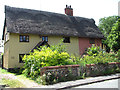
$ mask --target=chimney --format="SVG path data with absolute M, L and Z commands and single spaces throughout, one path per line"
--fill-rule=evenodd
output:
M 67 15 L 73 16 L 73 9 L 71 8 L 71 4 L 70 6 L 66 5 L 65 12 L 66 16 Z

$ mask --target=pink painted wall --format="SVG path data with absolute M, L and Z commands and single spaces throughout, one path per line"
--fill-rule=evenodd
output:
M 91 38 L 79 38 L 79 52 L 81 56 L 84 52 L 85 50 L 85 49 L 92 46 L 93 45 L 89 43 L 89 39 Z M 102 43 L 101 39 L 95 39 L 95 45 L 99 46 L 103 44 Z

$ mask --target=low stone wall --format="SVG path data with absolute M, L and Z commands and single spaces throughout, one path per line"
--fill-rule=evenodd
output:
M 75 65 L 71 65 L 55 66 L 45 67 L 41 68 L 40 75 L 41 75 L 40 80 L 41 83 L 45 85 L 53 84 L 55 83 L 67 81 L 74 80 L 86 77 L 93 76 L 105 75 L 112 74 L 118 72 L 120 72 L 120 63 L 112 62 L 113 63 L 101 64 L 88 64 L 84 66 Z
M 117 62 L 111 62 L 113 63 L 101 64 L 87 64 L 85 68 L 84 66 L 81 70 L 82 72 L 80 73 L 86 73 L 86 76 L 93 76 L 106 75 L 112 73 L 119 72 L 120 70 L 120 61 L 119 63 Z
M 88 64 L 85 66 L 73 65 L 69 65 L 57 66 L 53 66 L 45 67 L 41 68 L 41 73 L 40 74 L 41 76 L 46 73 L 52 72 L 53 73 L 57 76 L 57 75 L 62 76 L 64 76 L 68 74 L 68 73 L 72 73 L 73 76 L 83 76 L 81 75 L 85 74 L 85 76 L 96 76 L 103 75 L 116 72 L 120 72 L 120 61 L 119 63 L 117 62 L 111 62 L 113 63 L 101 64 Z
M 40 74 L 41 76 L 46 73 L 51 72 L 55 74 L 60 76 L 64 76 L 68 74 L 68 73 L 72 73 L 73 76 L 79 76 L 80 74 L 79 70 L 80 72 L 79 67 L 79 65 L 64 65 L 62 66 L 55 66 L 45 67 L 41 68 L 41 69 L 40 73 L 41 72 Z

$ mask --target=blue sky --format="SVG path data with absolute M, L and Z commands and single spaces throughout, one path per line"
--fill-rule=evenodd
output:
M 84 17 L 89 18 L 93 18 L 98 26 L 99 20 L 100 18 L 116 15 L 118 15 L 118 3 L 120 0 L 0 0 L 0 15 L 1 19 L 0 24 L 0 38 L 2 38 L 2 34 L 4 21 L 4 5 L 8 5 L 8 6 L 24 8 L 31 9 L 46 11 L 58 13 L 64 14 L 64 9 L 66 5 L 67 3 L 67 5 L 71 5 L 73 9 L 73 15 L 76 16 Z M 0 47 L 0 51 L 2 50 Z

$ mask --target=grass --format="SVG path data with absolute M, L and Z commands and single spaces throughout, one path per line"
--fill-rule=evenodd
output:
M 1 84 L 6 85 L 8 86 L 6 87 L 15 88 L 22 88 L 25 87 L 23 88 L 27 87 L 24 85 L 19 81 L 15 79 L 13 80 L 3 78 L 1 82 Z
M 32 81 L 33 83 L 34 79 L 33 81 L 32 79 L 27 77 L 23 74 L 19 75 L 17 75 L 18 80 L 19 79 Z
M 8 71 L 1 68 L 0 69 L 0 74 L 14 74 L 9 72 Z
M 3 77 L 1 81 L 0 79 L 0 85 L 5 85 L 11 88 L 25 88 L 29 86 L 30 85 L 25 85 L 33 82 L 35 81 L 33 79 L 32 81 L 29 77 L 28 79 L 24 74 L 19 74 L 8 72 L 8 71 L 1 68 L 0 69 L 0 74 L 7 74 L 5 75 L 10 74 L 16 75 L 14 76 L 18 78 L 16 79 L 10 79 Z
M 2 80 L 0 80 L 0 85 L 5 85 L 11 88 L 19 88 L 24 87 L 26 86 L 22 84 L 19 80 L 15 79 L 10 79 L 2 78 Z M 0 74 L 11 74 L 16 75 L 13 73 L 11 73 L 6 70 L 5 70 L 1 68 L 0 69 Z

